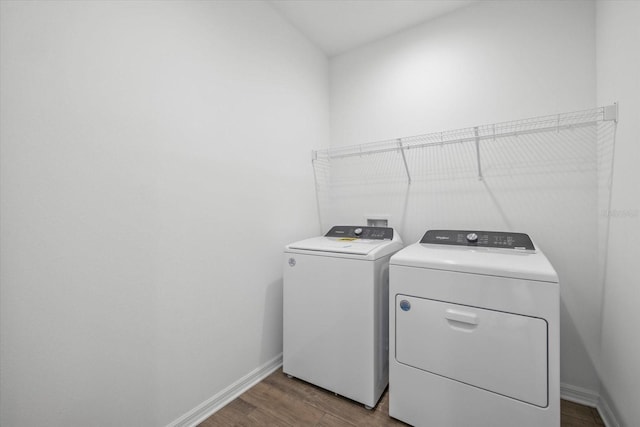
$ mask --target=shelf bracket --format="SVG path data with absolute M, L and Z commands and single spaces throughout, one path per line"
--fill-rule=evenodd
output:
M 617 101 L 616 103 L 604 107 L 604 111 L 603 120 L 607 121 L 611 121 L 612 119 L 616 124 L 618 120 L 618 106 Z
M 474 127 L 474 131 L 476 150 L 477 164 L 478 174 L 478 178 L 479 180 L 483 180 L 480 155 L 480 144 L 479 129 L 476 125 L 476 127 Z
M 399 151 L 402 157 L 406 173 L 407 174 L 408 184 L 411 184 L 411 178 L 406 158 L 404 151 L 404 146 L 403 146 L 401 138 L 397 138 L 397 142 L 399 149 Z

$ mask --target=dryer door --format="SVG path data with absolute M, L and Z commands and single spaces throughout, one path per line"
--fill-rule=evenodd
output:
M 547 323 L 544 319 L 403 295 L 396 295 L 395 309 L 396 323 L 396 360 L 401 363 L 472 386 L 516 399 L 541 407 L 548 406 Z

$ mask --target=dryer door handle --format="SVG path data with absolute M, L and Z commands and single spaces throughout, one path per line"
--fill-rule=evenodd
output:
M 468 324 L 471 325 L 478 325 L 478 317 L 476 314 L 452 309 L 447 309 L 445 313 L 446 313 L 445 318 L 450 321 Z

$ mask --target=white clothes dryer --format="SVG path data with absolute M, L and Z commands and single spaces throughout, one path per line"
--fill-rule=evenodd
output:
M 505 232 L 431 230 L 426 233 L 420 242 L 407 247 L 393 256 L 390 262 L 390 350 L 389 415 L 416 426 L 461 427 L 541 427 L 558 427 L 560 422 L 559 347 L 559 280 L 552 265 L 526 234 Z
M 283 370 L 286 374 L 306 381 L 363 404 L 369 408 L 374 407 L 388 383 L 388 265 L 390 256 L 402 248 L 402 241 L 394 229 L 386 227 L 335 226 L 325 235 L 290 244 L 285 249 L 283 270 Z

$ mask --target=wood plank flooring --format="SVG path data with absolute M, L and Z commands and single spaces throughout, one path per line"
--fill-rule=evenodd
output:
M 200 424 L 201 427 L 244 426 L 314 426 L 318 427 L 359 426 L 407 426 L 405 424 L 388 416 L 388 392 L 384 393 L 378 405 L 372 410 L 367 410 L 360 404 L 300 380 L 288 377 L 279 369 Z M 604 425 L 596 409 L 563 400 L 561 404 L 561 427 L 600 427 Z

